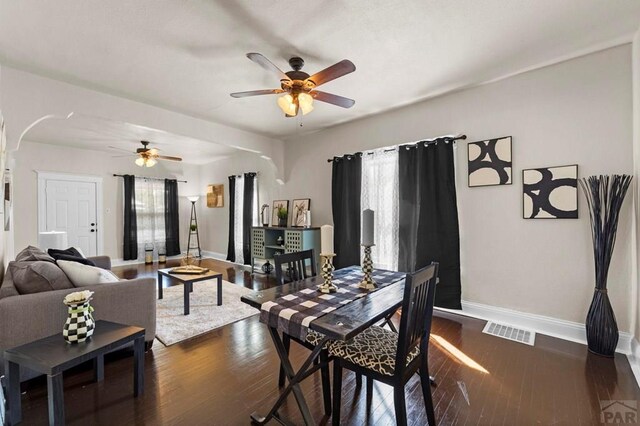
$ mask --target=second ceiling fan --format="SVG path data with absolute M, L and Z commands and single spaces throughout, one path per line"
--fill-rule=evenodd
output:
M 311 76 L 301 70 L 304 64 L 303 58 L 293 57 L 288 61 L 293 71 L 284 72 L 265 57 L 258 53 L 247 53 L 247 57 L 265 69 L 275 74 L 280 80 L 281 89 L 266 89 L 231 93 L 231 97 L 238 98 L 261 95 L 278 94 L 285 94 L 278 99 L 278 105 L 287 117 L 296 117 L 300 111 L 304 116 L 313 110 L 313 99 L 345 108 L 349 108 L 356 104 L 354 100 L 348 98 L 317 90 L 316 87 L 355 71 L 355 65 L 350 61 L 345 59 Z

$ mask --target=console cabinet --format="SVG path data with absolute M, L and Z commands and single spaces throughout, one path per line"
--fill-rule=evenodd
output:
M 320 227 L 307 228 L 291 227 L 253 227 L 251 234 L 251 258 L 252 272 L 261 272 L 262 264 L 268 260 L 273 264 L 274 254 L 283 253 L 295 252 L 304 250 L 313 249 L 318 272 L 320 269 Z M 282 244 L 277 243 L 280 236 L 282 239 Z M 257 265 L 257 261 L 263 261 Z

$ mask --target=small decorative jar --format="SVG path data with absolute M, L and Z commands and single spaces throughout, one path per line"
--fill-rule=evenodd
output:
M 93 308 L 90 304 L 93 292 L 86 290 L 86 291 L 71 293 L 66 296 L 63 301 L 68 307 L 68 316 L 63 329 L 63 336 L 66 342 L 70 344 L 80 343 L 84 342 L 93 335 L 95 327 L 95 322 L 92 314 Z
M 278 236 L 277 241 L 276 239 L 277 245 L 282 246 L 284 244 L 284 240 L 282 236 Z
M 262 270 L 265 274 L 269 275 L 273 270 L 273 265 L 267 260 L 262 266 Z
M 153 244 L 149 243 L 145 244 L 145 264 L 152 264 L 153 262 L 153 256 L 154 248 Z
M 160 246 L 158 249 L 158 262 L 161 263 L 166 263 L 166 249 L 164 246 Z

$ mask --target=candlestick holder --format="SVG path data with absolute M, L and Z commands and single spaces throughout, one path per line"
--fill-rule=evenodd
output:
M 318 291 L 325 294 L 334 293 L 337 291 L 337 288 L 332 282 L 334 267 L 332 263 L 332 259 L 336 255 L 332 253 L 326 254 L 320 254 L 322 261 L 321 273 L 324 280 L 323 284 L 318 286 Z
M 363 279 L 359 284 L 359 288 L 368 290 L 372 290 L 378 287 L 372 277 L 373 269 L 373 264 L 371 256 L 371 248 L 375 245 L 363 245 L 364 249 L 364 254 L 362 264 L 362 271 L 364 275 Z

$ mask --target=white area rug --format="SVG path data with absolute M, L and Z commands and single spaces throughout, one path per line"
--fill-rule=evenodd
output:
M 223 280 L 222 284 L 223 296 L 223 302 L 221 306 L 217 306 L 217 290 L 216 279 L 193 283 L 194 289 L 190 296 L 190 315 L 184 315 L 184 289 L 182 284 L 163 289 L 163 300 L 157 300 L 157 317 L 156 338 L 166 346 L 174 344 L 216 329 L 228 324 L 250 317 L 259 313 L 259 311 L 240 301 L 241 296 L 252 291 L 248 289 Z

